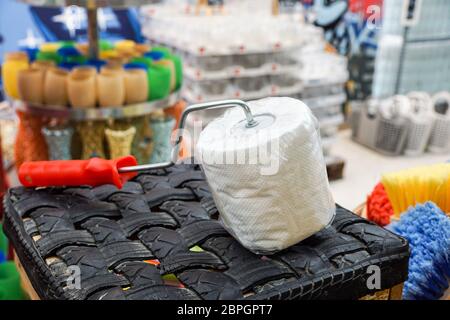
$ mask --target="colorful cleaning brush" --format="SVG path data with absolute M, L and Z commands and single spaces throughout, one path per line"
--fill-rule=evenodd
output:
M 411 206 L 429 201 L 433 202 L 442 210 L 448 214 L 450 211 L 450 163 L 437 164 L 408 169 L 383 175 L 380 183 L 376 186 L 367 199 L 367 218 L 383 226 L 388 224 L 392 218 L 399 219 L 401 214 L 405 212 Z
M 414 208 L 410 208 L 399 220 L 388 227 L 394 232 L 404 237 L 408 240 L 410 246 L 411 252 L 409 263 L 409 273 L 408 278 L 404 285 L 403 294 L 403 299 L 440 299 L 449 286 L 450 276 L 450 220 L 433 202 L 428 202 L 423 205 L 418 205 Z

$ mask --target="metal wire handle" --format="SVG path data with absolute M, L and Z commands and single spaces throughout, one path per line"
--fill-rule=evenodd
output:
M 248 105 L 244 101 L 238 100 L 222 100 L 213 102 L 203 103 L 192 105 L 186 108 L 183 112 L 181 116 L 177 132 L 177 137 L 172 152 L 171 161 L 153 164 L 148 164 L 133 166 L 123 167 L 119 169 L 119 173 L 123 173 L 141 171 L 155 169 L 160 169 L 169 167 L 175 164 L 178 159 L 179 149 L 183 138 L 183 134 L 182 129 L 184 128 L 187 116 L 192 112 L 197 111 L 208 109 L 239 107 L 243 109 L 247 122 L 246 127 L 249 128 L 254 127 L 259 124 L 254 118 Z

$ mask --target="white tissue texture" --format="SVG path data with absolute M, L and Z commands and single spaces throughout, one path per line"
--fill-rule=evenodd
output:
M 335 205 L 330 190 L 321 146 L 318 122 L 308 107 L 300 101 L 289 97 L 270 98 L 249 102 L 250 107 L 259 125 L 253 128 L 245 128 L 244 114 L 242 109 L 237 107 L 228 110 L 223 116 L 210 123 L 201 133 L 196 150 L 196 159 L 201 159 L 204 171 L 224 226 L 242 245 L 254 252 L 264 254 L 276 252 L 299 242 L 317 232 L 329 224 L 334 217 Z M 239 158 L 241 164 L 235 164 Z

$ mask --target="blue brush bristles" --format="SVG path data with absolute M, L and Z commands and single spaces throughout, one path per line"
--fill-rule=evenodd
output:
M 409 263 L 409 273 L 408 278 L 404 285 L 403 294 L 403 298 L 412 300 L 423 299 L 439 299 L 444 293 L 449 286 L 450 274 L 450 220 L 433 202 L 428 202 L 423 205 L 418 205 L 409 209 L 406 213 L 401 216 L 400 221 L 390 226 L 391 230 L 407 239 L 409 241 L 411 252 Z

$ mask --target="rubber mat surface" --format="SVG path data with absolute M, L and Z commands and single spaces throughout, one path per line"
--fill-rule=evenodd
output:
M 409 250 L 405 240 L 338 206 L 333 225 L 290 248 L 271 256 L 259 256 L 245 249 L 225 231 L 217 219 L 218 213 L 199 165 L 178 165 L 168 169 L 142 173 L 119 190 L 111 185 L 96 187 L 31 189 L 19 188 L 10 189 L 5 203 L 7 211 L 4 228 L 14 247 L 38 295 L 43 299 L 344 299 L 357 298 L 378 290 L 389 288 L 406 280 Z M 379 289 L 368 289 L 367 280 L 371 275 L 368 268 L 374 265 L 379 267 L 381 285 Z M 80 282 L 76 282 L 74 270 L 78 270 Z

